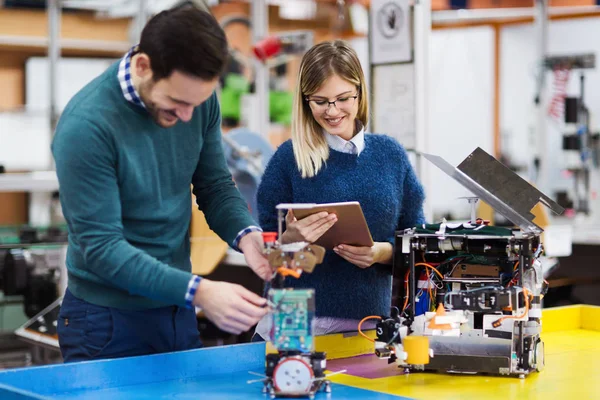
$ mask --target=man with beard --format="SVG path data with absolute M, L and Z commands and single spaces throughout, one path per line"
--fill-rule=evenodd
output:
M 162 12 L 150 20 L 144 29 L 139 44 L 72 98 L 61 116 L 52 145 L 60 187 L 60 197 L 69 232 L 67 263 L 68 283 L 58 322 L 59 343 L 65 362 L 140 355 L 191 349 L 201 347 L 195 312 L 196 305 L 222 330 L 236 334 L 249 330 L 266 314 L 265 299 L 238 285 L 202 279 L 191 273 L 189 233 L 191 210 L 190 184 L 211 229 L 235 249 L 243 253 L 248 264 L 260 278 L 267 279 L 271 271 L 262 252 L 262 236 L 228 170 L 221 146 L 220 110 L 215 91 L 228 54 L 226 36 L 210 13 L 193 8 L 180 8 Z

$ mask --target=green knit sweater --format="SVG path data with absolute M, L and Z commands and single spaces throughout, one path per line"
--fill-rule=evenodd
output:
M 239 232 L 250 225 L 256 225 L 249 213 L 247 204 L 235 186 L 222 151 L 219 103 L 215 95 L 195 109 L 192 120 L 186 123 L 179 121 L 173 128 L 163 129 L 155 123 L 144 108 L 127 101 L 124 97 L 117 76 L 117 62 L 73 97 L 62 114 L 51 146 L 59 181 L 61 203 L 69 231 L 67 265 L 70 291 L 77 297 L 98 305 L 130 309 L 142 309 L 173 305 L 183 306 L 191 274 L 189 231 L 192 202 L 190 191 L 191 184 L 199 207 L 205 214 L 210 228 L 231 245 Z

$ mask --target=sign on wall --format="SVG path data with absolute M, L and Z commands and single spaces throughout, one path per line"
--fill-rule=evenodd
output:
M 407 149 L 415 149 L 416 145 L 414 68 L 412 63 L 404 64 L 379 66 L 373 69 L 373 114 L 374 132 L 390 135 L 396 139 Z
M 409 0 L 371 0 L 370 13 L 370 38 L 371 60 L 372 65 L 392 63 L 397 63 L 410 62 L 412 58 L 411 27 L 410 26 L 410 7 Z

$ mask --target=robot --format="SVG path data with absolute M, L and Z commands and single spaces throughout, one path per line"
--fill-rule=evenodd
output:
M 263 392 L 268 393 L 271 398 L 282 397 L 307 397 L 312 400 L 318 391 L 331 392 L 330 382 L 325 374 L 326 366 L 326 353 L 315 351 L 312 323 L 315 313 L 315 291 L 311 289 L 294 289 L 285 287 L 285 277 L 299 278 L 302 273 L 312 273 L 316 265 L 322 263 L 325 252 L 323 247 L 303 242 L 282 244 L 277 241 L 278 233 L 266 231 L 263 235 L 265 246 L 265 253 L 274 272 L 267 293 L 272 324 L 269 339 L 278 352 L 266 355 L 266 369 L 264 379 L 257 380 L 264 383 Z M 280 238 L 283 218 L 282 211 L 291 205 L 278 205 L 279 233 Z
M 516 225 L 509 227 L 490 226 L 489 222 L 475 217 L 475 202 L 470 202 L 473 208 L 470 221 L 452 223 L 445 221 L 439 224 L 427 224 L 396 232 L 394 268 L 403 278 L 405 298 L 392 311 L 390 316 L 382 316 L 376 327 L 375 354 L 390 363 L 394 362 L 406 372 L 421 370 L 451 373 L 505 375 L 523 378 L 533 372 L 541 372 L 544 367 L 544 344 L 540 337 L 542 320 L 542 300 L 547 288 L 539 258 L 544 253 L 540 235 L 544 230 L 533 222 L 534 216 L 530 211 L 540 201 L 558 215 L 564 211 L 561 207 L 478 147 L 456 169 L 439 157 L 425 154 L 426 158 L 482 199 Z

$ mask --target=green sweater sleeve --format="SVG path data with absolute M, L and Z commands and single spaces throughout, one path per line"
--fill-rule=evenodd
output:
M 69 226 L 70 244 L 78 248 L 84 259 L 85 273 L 97 276 L 115 286 L 134 294 L 183 306 L 188 284 L 192 276 L 189 272 L 179 270 L 159 261 L 145 252 L 131 245 L 124 237 L 117 171 L 117 151 L 112 137 L 82 115 L 72 115 L 63 118 L 57 130 L 52 146 L 59 183 L 61 199 L 64 214 Z
M 205 132 L 203 133 L 204 141 L 198 164 L 192 180 L 194 194 L 199 208 L 205 215 L 209 227 L 226 242 L 231 246 L 239 232 L 252 225 L 257 226 L 248 209 L 248 205 L 235 185 L 227 165 L 222 145 L 220 108 L 215 93 L 210 100 L 211 104 Z

